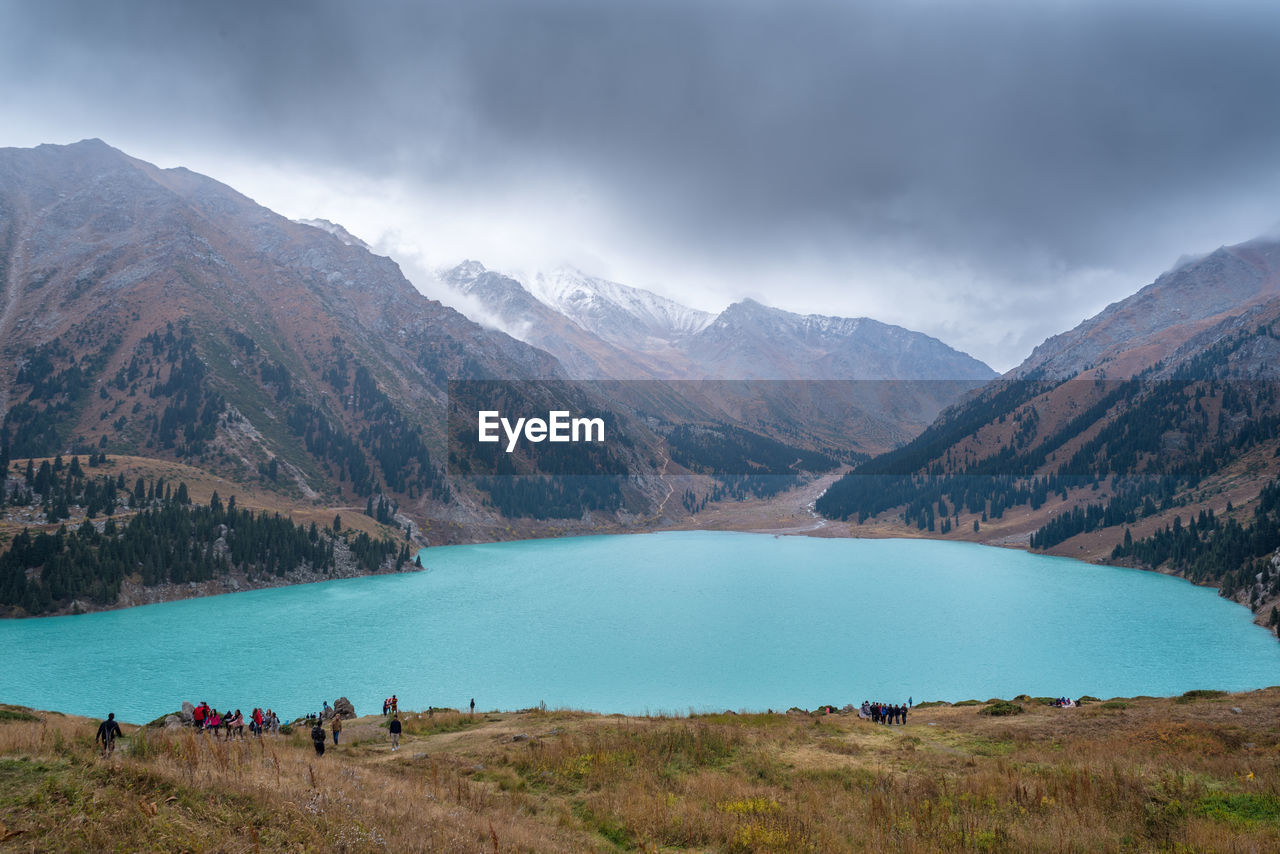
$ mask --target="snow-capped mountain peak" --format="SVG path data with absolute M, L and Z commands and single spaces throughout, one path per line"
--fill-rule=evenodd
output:
M 487 271 L 485 267 L 481 262 L 471 259 L 466 259 L 450 270 L 444 272 L 443 274 L 456 283 L 473 281 Z
M 709 325 L 716 315 L 688 307 L 649 291 L 590 276 L 570 267 L 560 267 L 547 272 L 538 273 L 525 283 L 527 288 L 542 301 L 602 338 L 615 343 L 634 346 L 638 335 L 667 342 L 697 333 Z
M 295 223 L 316 228 L 337 237 L 340 241 L 349 246 L 354 246 L 372 251 L 370 246 L 362 240 L 354 236 L 341 225 L 325 219 L 294 219 Z

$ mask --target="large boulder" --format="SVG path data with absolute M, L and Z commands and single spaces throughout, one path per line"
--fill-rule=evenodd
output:
M 182 704 L 179 716 L 183 724 L 192 725 L 194 721 L 194 708 L 193 704 L 185 700 Z
M 344 719 L 352 719 L 357 717 L 356 713 L 352 704 L 346 697 L 341 697 L 334 701 L 333 710 L 335 714 Z

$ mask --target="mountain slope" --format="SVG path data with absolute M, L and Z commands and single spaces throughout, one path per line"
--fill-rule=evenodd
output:
M 1108 307 L 1070 331 L 1047 339 L 1011 374 L 1020 377 L 1036 372 L 1060 378 L 1112 362 L 1108 375 L 1132 374 L 1160 359 L 1202 331 L 1216 327 L 1280 297 L 1280 244 L 1261 239 L 1230 247 L 1222 247 L 1207 256 L 1180 264 L 1131 296 Z
M 385 491 L 418 508 L 452 499 L 446 474 L 447 409 L 462 405 L 448 396 L 452 379 L 556 380 L 564 375 L 554 357 L 504 334 L 484 329 L 452 309 L 421 296 L 404 278 L 395 263 L 322 229 L 282 218 L 222 184 L 184 169 L 161 170 L 93 140 L 72 145 L 0 150 L 0 246 L 4 307 L 0 319 L 0 397 L 5 441 L 14 457 L 96 449 L 190 460 L 240 478 L 268 478 L 276 488 L 306 495 L 365 496 Z M 555 385 L 523 384 L 514 391 L 533 412 L 555 404 Z
M 943 535 L 1028 545 L 1066 555 L 1151 564 L 1215 586 L 1261 612 L 1274 605 L 1280 593 L 1280 566 L 1271 557 L 1280 544 L 1280 517 L 1270 493 L 1280 462 L 1280 244 L 1256 240 L 1184 265 L 1072 330 L 1045 341 L 1020 367 L 948 410 L 913 442 L 864 464 L 832 487 L 816 507 L 828 517 L 920 529 Z M 1157 544 L 1178 541 L 1177 551 Z

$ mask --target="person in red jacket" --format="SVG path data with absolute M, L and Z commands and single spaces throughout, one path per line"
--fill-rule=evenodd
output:
M 193 725 L 197 731 L 203 732 L 206 713 L 206 706 L 204 702 L 194 707 L 193 714 Z

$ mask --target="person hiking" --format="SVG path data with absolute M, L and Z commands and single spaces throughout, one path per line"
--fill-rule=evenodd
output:
M 194 708 L 193 713 L 193 726 L 198 731 L 203 731 L 206 712 L 206 703 L 202 703 Z
M 474 698 L 471 698 L 470 703 L 470 713 L 472 717 L 474 716 L 475 706 L 475 702 Z
M 392 748 L 392 752 L 398 750 L 399 741 L 402 730 L 402 726 L 397 714 L 393 716 L 389 724 L 389 729 Z
M 117 736 L 122 736 L 121 728 L 114 718 L 114 713 L 109 713 L 108 718 L 100 723 L 95 739 L 95 743 L 101 742 L 103 755 L 108 757 L 115 751 L 115 740 Z
M 342 721 L 341 716 L 335 713 L 332 718 L 331 725 L 332 734 L 334 745 L 337 746 L 339 741 L 339 737 L 342 727 Z
M 317 717 L 311 731 L 311 737 L 315 750 L 317 756 L 323 756 L 325 751 L 325 745 L 326 737 L 321 720 Z

